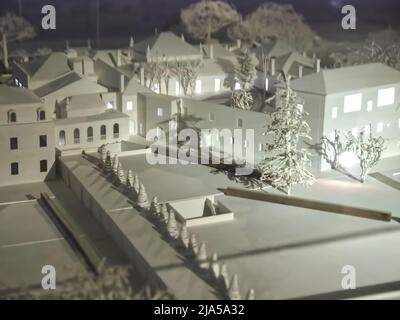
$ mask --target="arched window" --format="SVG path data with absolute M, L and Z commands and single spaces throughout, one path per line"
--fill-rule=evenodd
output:
M 100 128 L 100 136 L 101 140 L 106 140 L 107 136 L 106 127 L 107 126 L 103 125 Z
M 79 144 L 80 142 L 80 131 L 77 127 L 75 130 L 74 128 L 74 144 Z
M 87 142 L 93 142 L 93 129 L 92 127 L 88 127 L 87 130 Z
M 65 146 L 66 142 L 66 137 L 64 129 L 63 131 L 62 129 L 59 133 L 59 146 Z
M 117 123 L 116 122 L 113 126 L 113 136 L 116 140 L 117 139 L 119 138 L 119 124 Z
M 9 123 L 13 123 L 17 122 L 17 116 L 15 111 L 11 110 L 8 113 L 8 119 Z
M 43 109 L 39 108 L 37 112 L 37 117 L 38 121 L 41 121 L 46 120 L 46 113 Z

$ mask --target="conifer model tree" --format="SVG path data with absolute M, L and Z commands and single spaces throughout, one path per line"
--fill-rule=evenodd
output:
M 232 300 L 240 300 L 241 298 L 240 292 L 239 290 L 238 277 L 235 273 L 232 277 L 229 287 L 228 292 L 229 298 Z
M 189 240 L 187 228 L 186 224 L 182 224 L 181 230 L 180 233 L 180 240 L 182 244 L 186 249 L 189 248 Z
M 174 211 L 172 210 L 170 210 L 168 216 L 167 230 L 170 236 L 174 239 L 178 239 L 179 235 L 179 233 L 176 220 Z
M 139 191 L 137 199 L 137 203 L 141 208 L 148 209 L 150 205 L 147 193 L 145 188 L 143 184 L 141 182 L 140 184 Z
M 236 77 L 240 84 L 242 89 L 246 90 L 246 91 L 251 89 L 257 76 L 256 61 L 254 56 L 247 47 L 243 47 L 240 51 L 237 57 L 238 66 L 236 70 Z
M 129 169 L 128 172 L 126 182 L 126 187 L 130 190 L 133 186 L 133 173 L 131 169 Z
M 265 135 L 272 138 L 266 142 L 266 157 L 260 162 L 259 167 L 261 175 L 261 180 L 269 183 L 275 187 L 290 194 L 294 184 L 312 184 L 315 180 L 313 175 L 306 169 L 311 163 L 309 156 L 309 152 L 303 148 L 299 148 L 300 139 L 311 139 L 309 135 L 310 128 L 305 119 L 306 114 L 303 110 L 303 106 L 296 94 L 290 87 L 290 78 L 286 82 L 286 88 L 277 93 L 277 109 L 271 116 L 271 123 L 267 125 Z
M 112 162 L 111 158 L 110 151 L 107 151 L 106 158 L 104 166 L 104 172 L 108 174 L 112 172 Z

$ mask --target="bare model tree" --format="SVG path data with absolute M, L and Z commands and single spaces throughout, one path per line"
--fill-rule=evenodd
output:
M 195 84 L 198 77 L 198 72 L 202 65 L 200 60 L 194 60 L 192 61 L 176 61 L 171 67 L 173 73 L 177 78 L 180 84 L 183 89 L 183 93 L 186 95 L 190 95 L 194 93 L 195 89 Z
M 360 179 L 363 184 L 371 168 L 375 166 L 380 160 L 383 152 L 385 148 L 385 140 L 381 137 L 376 138 L 372 136 L 372 130 L 370 129 L 368 134 L 363 130 L 359 133 L 357 137 L 353 137 L 352 145 L 353 145 L 355 155 L 356 155 L 360 162 L 361 174 Z
M 248 110 L 252 109 L 254 104 L 254 100 L 251 92 L 243 89 L 238 89 L 240 90 L 235 90 L 232 92 L 231 99 L 231 106 L 234 108 L 242 109 L 244 110 Z
M 268 182 L 275 187 L 290 194 L 293 185 L 301 183 L 310 184 L 315 180 L 313 175 L 306 168 L 311 164 L 307 150 L 297 148 L 301 139 L 312 139 L 309 135 L 310 128 L 305 119 L 306 114 L 303 110 L 301 102 L 297 95 L 290 87 L 289 78 L 286 82 L 286 88 L 277 92 L 277 110 L 271 116 L 271 122 L 267 127 L 265 135 L 272 136 L 272 140 L 268 140 L 266 144 L 266 150 L 267 156 L 260 162 L 259 167 L 261 174 L 261 180 Z
M 206 40 L 211 40 L 211 35 L 232 24 L 238 21 L 240 16 L 237 12 L 231 5 L 224 1 L 202 0 L 182 10 L 181 15 L 181 19 L 188 32 L 198 39 Z
M 333 140 L 332 140 L 326 136 L 322 137 L 322 148 L 321 146 L 322 155 L 326 161 L 330 164 L 332 169 L 338 169 L 340 165 L 339 160 L 340 155 L 347 151 L 351 150 L 353 142 L 349 139 L 349 135 L 342 137 L 341 132 L 335 129 L 335 134 Z M 348 138 L 345 141 L 344 138 Z
M 5 69 L 9 69 L 8 56 L 8 43 L 13 42 L 20 40 L 34 37 L 35 33 L 34 29 L 30 23 L 22 17 L 17 16 L 13 14 L 8 13 L 4 16 L 0 16 L 0 25 L 1 45 L 3 53 L 3 61 Z
M 233 39 L 239 39 L 246 43 L 268 43 L 269 41 L 278 39 L 289 43 L 300 50 L 307 50 L 312 49 L 316 35 L 305 21 L 302 15 L 295 11 L 292 5 L 269 3 L 262 5 L 255 11 L 246 17 L 239 23 L 234 25 L 228 29 L 228 35 Z

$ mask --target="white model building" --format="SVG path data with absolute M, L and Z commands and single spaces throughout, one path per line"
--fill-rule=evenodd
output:
M 387 140 L 387 148 L 384 153 L 384 157 L 391 157 L 399 154 L 398 138 L 400 134 L 400 116 L 396 111 L 400 101 L 400 72 L 381 63 L 363 65 L 327 70 L 316 73 L 291 81 L 291 87 L 297 92 L 299 97 L 304 101 L 304 110 L 309 113 L 309 122 L 311 129 L 312 143 L 319 143 L 323 135 L 332 138 L 336 129 L 344 133 L 351 131 L 354 135 L 364 129 L 368 130 L 371 124 L 374 136 L 381 136 Z M 330 167 L 320 159 L 316 159 L 317 168 L 325 170 Z
M 12 87 L 0 85 L 0 106 L 1 110 L 0 125 L 0 148 L 1 152 L 0 181 L 0 186 L 35 182 L 55 178 L 55 173 L 54 124 L 52 120 L 52 112 L 51 108 L 46 107 L 38 97 L 30 91 L 24 88 Z

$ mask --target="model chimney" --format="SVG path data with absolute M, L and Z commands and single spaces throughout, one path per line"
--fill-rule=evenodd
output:
M 121 51 L 119 48 L 117 51 L 117 66 L 121 66 L 122 64 L 122 60 Z
M 130 40 L 129 47 L 132 48 L 134 48 L 134 40 L 132 36 L 131 35 Z
M 145 75 L 144 71 L 144 67 L 141 67 L 140 70 L 140 81 L 141 85 L 143 85 L 144 87 L 145 83 L 145 78 L 144 74 Z
M 304 66 L 300 65 L 298 67 L 298 78 L 302 78 L 303 76 L 303 67 Z
M 318 59 L 316 59 L 315 64 L 315 70 L 316 72 L 320 72 L 321 68 L 321 61 L 318 57 Z
M 185 42 L 185 38 L 183 33 L 181 33 L 181 38 L 183 42 Z
M 89 49 L 93 48 L 91 46 L 91 41 L 89 38 L 87 41 L 87 49 L 91 50 Z
M 122 73 L 120 76 L 120 92 L 123 92 L 125 89 L 125 77 Z
M 202 54 L 202 57 L 204 53 L 203 50 L 203 45 L 200 41 L 199 47 L 201 56 Z
M 275 76 L 276 70 L 276 60 L 273 56 L 271 59 L 270 57 L 270 72 L 271 76 Z
M 238 48 L 241 48 L 242 44 L 241 45 L 241 40 L 239 39 L 237 39 L 236 43 Z
M 66 40 L 66 50 L 69 50 L 70 48 L 69 44 L 69 40 Z
M 214 44 L 209 44 L 209 57 L 210 59 L 214 59 Z

